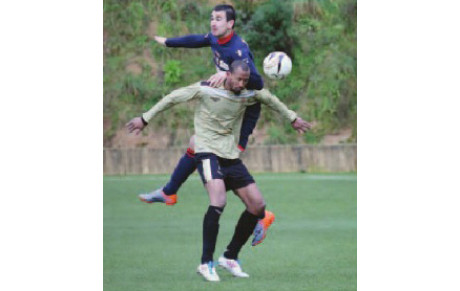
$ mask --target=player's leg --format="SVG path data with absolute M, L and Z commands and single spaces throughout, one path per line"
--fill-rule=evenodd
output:
M 247 207 L 247 211 L 252 214 L 256 215 L 259 219 L 256 224 L 253 230 L 254 237 L 251 244 L 255 246 L 263 242 L 266 236 L 268 229 L 275 220 L 275 215 L 271 211 L 265 210 L 265 203 L 262 195 L 256 184 L 252 183 L 246 187 L 236 190 L 236 193 Z
M 194 136 L 192 136 L 189 143 L 189 147 L 184 155 L 180 159 L 173 172 L 167 184 L 162 188 L 157 189 L 150 193 L 144 194 L 140 194 L 139 197 L 140 200 L 148 203 L 159 202 L 165 203 L 168 205 L 173 205 L 177 203 L 177 192 L 181 186 L 196 169 L 196 165 L 194 149 Z
M 219 220 L 226 204 L 226 193 L 222 175 L 217 157 L 212 154 L 200 154 L 197 155 L 197 162 L 198 170 L 209 196 L 210 202 L 203 221 L 203 245 L 201 263 L 198 267 L 197 272 L 203 276 L 207 281 L 219 281 L 213 262 L 213 257 L 219 229 Z
M 236 225 L 233 237 L 225 252 L 219 259 L 219 265 L 223 267 L 237 277 L 248 277 L 250 276 L 242 271 L 238 258 L 238 254 L 242 247 L 247 241 L 251 235 L 259 219 L 263 218 L 265 205 L 265 202 L 260 192 L 255 185 L 254 180 L 239 158 L 233 162 L 231 166 L 226 167 L 226 171 L 225 182 L 228 189 L 233 189 L 246 206 L 246 210 L 241 215 Z
M 253 232 L 258 221 L 262 219 L 264 215 L 265 203 L 263 198 L 260 192 L 255 185 L 255 183 L 251 183 L 250 185 L 238 189 L 233 192 L 239 196 L 246 206 L 246 210 L 241 215 L 236 225 L 233 236 L 225 251 L 222 256 L 219 257 L 219 265 L 229 271 L 233 276 L 245 278 L 250 276 L 248 274 L 242 271 L 241 265 L 238 259 L 238 254 Z
M 164 186 L 163 191 L 166 195 L 176 195 L 178 191 L 181 186 L 196 169 L 195 153 L 194 150 L 195 146 L 194 142 L 195 136 L 191 136 L 189 143 L 189 147 L 186 152 L 181 158 L 176 166 L 174 171 L 171 176 L 170 181 Z
M 242 247 L 253 233 L 257 223 L 265 217 L 265 202 L 261 193 L 254 182 L 242 188 L 236 189 L 235 191 L 239 198 L 242 200 L 246 207 L 245 211 L 241 215 L 239 220 L 235 228 L 235 231 L 231 241 L 224 255 L 227 258 L 234 259 L 236 260 Z

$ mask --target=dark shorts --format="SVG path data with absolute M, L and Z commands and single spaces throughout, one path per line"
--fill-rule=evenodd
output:
M 226 159 L 218 157 L 214 154 L 210 153 L 196 153 L 195 157 L 197 162 L 197 168 L 203 183 L 206 184 L 207 181 L 214 179 L 223 179 L 225 184 L 226 190 L 235 190 L 246 186 L 255 182 L 245 166 L 240 159 Z

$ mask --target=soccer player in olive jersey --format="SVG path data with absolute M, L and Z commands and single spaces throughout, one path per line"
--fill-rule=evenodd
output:
M 210 47 L 213 53 L 215 66 L 218 72 L 208 79 L 211 87 L 217 87 L 221 85 L 226 77 L 226 73 L 229 69 L 229 65 L 235 60 L 242 60 L 246 62 L 250 69 L 250 74 L 249 81 L 246 88 L 259 90 L 263 89 L 263 81 L 254 64 L 253 56 L 248 46 L 233 30 L 236 19 L 236 14 L 234 8 L 230 5 L 216 5 L 212 11 L 210 25 L 211 30 L 210 33 L 199 35 L 188 35 L 180 37 L 170 38 L 155 36 L 155 40 L 159 43 L 168 47 L 178 47 L 193 48 Z M 171 206 L 177 203 L 177 193 L 180 187 L 195 170 L 197 166 L 194 159 L 193 136 L 190 141 L 190 145 L 186 152 L 180 159 L 172 174 L 170 179 L 165 186 L 150 193 L 141 195 L 140 199 L 146 203 L 161 202 Z M 239 140 L 238 148 L 242 151 L 244 151 L 248 142 L 249 135 L 251 135 L 259 117 L 261 108 L 258 102 L 246 108 L 245 113 L 241 127 L 241 135 L 235 139 Z M 260 240 L 256 240 L 254 244 L 260 243 Z
M 129 132 L 139 133 L 152 117 L 176 104 L 193 100 L 198 101 L 195 111 L 194 120 L 195 136 L 195 149 L 199 173 L 209 196 L 210 204 L 204 217 L 203 226 L 203 246 L 201 262 L 196 271 L 208 281 L 220 281 L 215 269 L 213 259 L 219 226 L 219 220 L 226 204 L 226 189 L 231 189 L 240 197 L 246 207 L 235 228 L 235 232 L 226 250 L 217 262 L 236 277 L 250 277 L 247 273 L 243 272 L 237 259 L 239 252 L 250 236 L 259 219 L 264 218 L 265 202 L 252 177 L 240 159 L 235 136 L 240 136 L 233 131 L 239 131 L 245 108 L 257 102 L 263 103 L 289 121 L 294 129 L 302 133 L 311 128 L 310 124 L 298 117 L 296 113 L 290 110 L 276 97 L 267 90 L 245 90 L 244 88 L 248 81 L 250 73 L 248 65 L 242 61 L 236 61 L 231 64 L 224 86 L 213 88 L 204 83 L 198 83 L 175 90 L 166 96 L 141 117 L 134 118 L 127 125 Z

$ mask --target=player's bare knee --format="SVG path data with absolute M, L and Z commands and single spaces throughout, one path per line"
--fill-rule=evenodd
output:
M 225 195 L 214 195 L 216 196 L 212 196 L 210 200 L 210 204 L 217 207 L 224 208 L 225 207 L 227 202 L 226 197 Z
M 265 211 L 265 207 L 266 205 L 264 201 L 261 202 L 261 203 L 256 206 L 255 211 L 255 215 L 259 216 L 263 216 L 263 215 Z
M 263 215 L 265 211 L 265 205 L 266 205 L 264 200 L 260 200 L 262 201 L 253 202 L 248 205 L 247 206 L 247 211 L 256 216 L 263 216 Z
M 226 204 L 226 200 L 218 200 L 214 202 L 213 205 L 214 206 L 222 208 L 225 208 Z

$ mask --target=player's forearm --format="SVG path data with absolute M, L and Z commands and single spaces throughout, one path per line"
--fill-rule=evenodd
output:
M 279 100 L 275 95 L 272 95 L 269 91 L 264 89 L 265 90 L 257 91 L 256 97 L 256 101 L 257 100 L 266 105 L 272 110 L 278 113 L 290 122 L 294 122 L 297 117 L 297 114 L 293 111 L 288 109 L 286 105 Z
M 203 47 L 211 45 L 210 44 L 209 38 L 205 35 L 185 35 L 187 36 L 183 36 L 171 38 L 167 38 L 164 44 L 168 47 L 177 47 L 194 48 L 198 48 Z
M 142 114 L 142 116 L 143 122 L 147 123 L 159 113 L 166 110 L 171 107 L 175 105 L 175 104 L 171 98 L 166 98 L 169 96 L 165 96 L 164 98 L 157 103 L 148 111 Z

